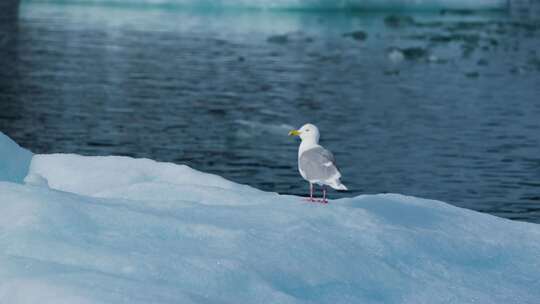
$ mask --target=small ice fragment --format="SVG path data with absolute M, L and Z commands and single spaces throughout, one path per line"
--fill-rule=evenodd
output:
M 396 48 L 392 48 L 388 54 L 388 57 L 392 62 L 397 63 L 402 62 L 405 58 L 405 57 L 402 51 Z

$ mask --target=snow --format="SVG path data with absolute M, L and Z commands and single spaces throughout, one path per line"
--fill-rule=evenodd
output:
M 33 156 L 26 184 L 14 183 L 13 178 L 0 183 L 0 303 L 384 303 L 537 303 L 540 298 L 540 225 L 511 221 L 452 206 L 441 202 L 393 194 L 369 195 L 332 201 L 327 205 L 307 203 L 298 197 L 264 192 L 180 165 L 123 157 L 90 157 L 57 154 Z M 1 162 L 8 163 L 28 154 L 3 135 L 0 140 L 1 150 L 21 153 L 1 154 Z M 23 160 L 19 171 L 29 167 Z

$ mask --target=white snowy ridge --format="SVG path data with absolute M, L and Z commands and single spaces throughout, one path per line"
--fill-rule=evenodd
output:
M 320 303 L 501 303 L 538 304 L 540 299 L 540 225 L 512 221 L 452 206 L 441 202 L 393 194 L 361 196 L 331 201 L 328 205 L 308 203 L 297 197 L 265 192 L 191 169 L 186 166 L 125 157 L 87 157 L 76 155 L 33 155 L 0 133 L 0 304 L 34 303 Z

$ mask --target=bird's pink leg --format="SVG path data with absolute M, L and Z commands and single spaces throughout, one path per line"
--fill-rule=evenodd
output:
M 314 191 L 314 187 L 312 183 L 310 183 L 310 197 L 308 198 L 306 198 L 304 199 L 311 202 L 315 202 L 314 195 L 313 197 Z
M 316 200 L 321 203 L 326 204 L 328 203 L 328 201 L 326 197 L 326 186 L 323 186 L 323 196 L 322 200 Z

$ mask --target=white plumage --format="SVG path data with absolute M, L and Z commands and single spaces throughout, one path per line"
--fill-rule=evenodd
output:
M 323 187 L 323 202 L 326 202 L 326 192 L 323 186 L 327 185 L 337 190 L 348 190 L 340 181 L 341 175 L 336 165 L 335 159 L 333 155 L 330 151 L 319 145 L 320 134 L 318 128 L 312 124 L 307 124 L 298 130 L 292 130 L 288 135 L 295 135 L 301 137 L 301 142 L 298 153 L 298 166 L 301 176 L 310 183 L 310 197 L 313 201 L 313 184 L 317 184 Z

